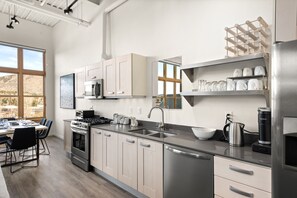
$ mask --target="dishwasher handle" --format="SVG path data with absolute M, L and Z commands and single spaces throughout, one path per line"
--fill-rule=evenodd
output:
M 207 156 L 205 156 L 195 153 L 182 151 L 178 149 L 167 146 L 165 146 L 165 149 L 172 152 L 176 154 L 178 154 L 194 158 L 204 160 L 210 160 L 211 158 Z

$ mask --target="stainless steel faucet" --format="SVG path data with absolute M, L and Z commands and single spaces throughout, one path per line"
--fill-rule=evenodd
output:
M 164 112 L 162 108 L 158 107 L 152 107 L 150 110 L 149 115 L 148 113 L 148 118 L 152 117 L 151 116 L 151 113 L 153 109 L 160 109 L 162 113 L 162 121 L 158 124 L 158 128 L 161 130 L 165 130 L 164 117 Z

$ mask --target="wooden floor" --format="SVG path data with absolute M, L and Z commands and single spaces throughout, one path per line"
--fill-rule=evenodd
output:
M 55 137 L 48 137 L 47 140 L 51 152 L 51 156 L 41 155 L 39 168 L 26 168 L 12 174 L 9 171 L 9 167 L 3 168 L 2 169 L 11 198 L 19 198 L 17 197 L 26 198 L 80 198 L 85 197 L 89 198 L 94 197 L 111 198 L 116 197 L 120 198 L 133 197 L 133 196 L 91 172 L 86 172 L 73 165 L 70 160 L 65 155 L 63 147 L 63 141 Z

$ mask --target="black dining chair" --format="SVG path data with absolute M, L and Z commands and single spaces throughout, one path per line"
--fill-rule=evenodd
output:
M 41 143 L 43 147 L 43 149 L 40 149 L 44 151 L 39 154 L 50 155 L 50 151 L 46 141 L 46 139 L 50 131 L 53 121 L 49 120 L 48 120 L 45 125 L 47 128 L 48 129 L 44 130 L 40 133 L 39 132 L 39 137 L 38 137 L 41 142 Z M 47 149 L 47 153 L 46 151 Z
M 20 151 L 29 149 L 31 147 L 36 147 L 37 142 L 36 140 L 36 136 L 35 127 L 30 127 L 26 128 L 19 128 L 15 129 L 13 136 L 13 138 L 9 140 L 7 140 L 6 145 L 6 152 L 5 163 L 6 165 L 10 165 L 10 172 L 13 173 L 19 170 L 24 167 L 26 167 L 22 164 L 21 168 L 14 170 L 11 168 L 18 162 L 23 162 L 24 160 L 24 153 L 26 152 L 23 152 L 22 160 L 21 161 L 17 161 L 15 151 Z M 10 164 L 7 163 L 8 159 L 7 155 L 9 154 Z M 34 149 L 32 149 L 32 160 L 34 156 Z M 11 155 L 14 155 L 15 160 L 14 164 L 12 160 L 13 156 Z M 38 167 L 38 162 L 36 166 L 25 166 L 27 167 Z
M 47 120 L 46 118 L 43 118 L 41 119 L 39 124 L 41 125 L 45 125 Z

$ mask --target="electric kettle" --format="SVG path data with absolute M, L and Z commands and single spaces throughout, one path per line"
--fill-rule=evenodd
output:
M 235 122 L 231 122 L 227 124 L 226 124 L 223 129 L 223 134 L 226 140 L 227 139 L 229 141 L 229 145 L 232 146 L 244 146 L 244 126 L 246 126 L 242 123 Z M 228 135 L 226 134 L 228 131 Z

